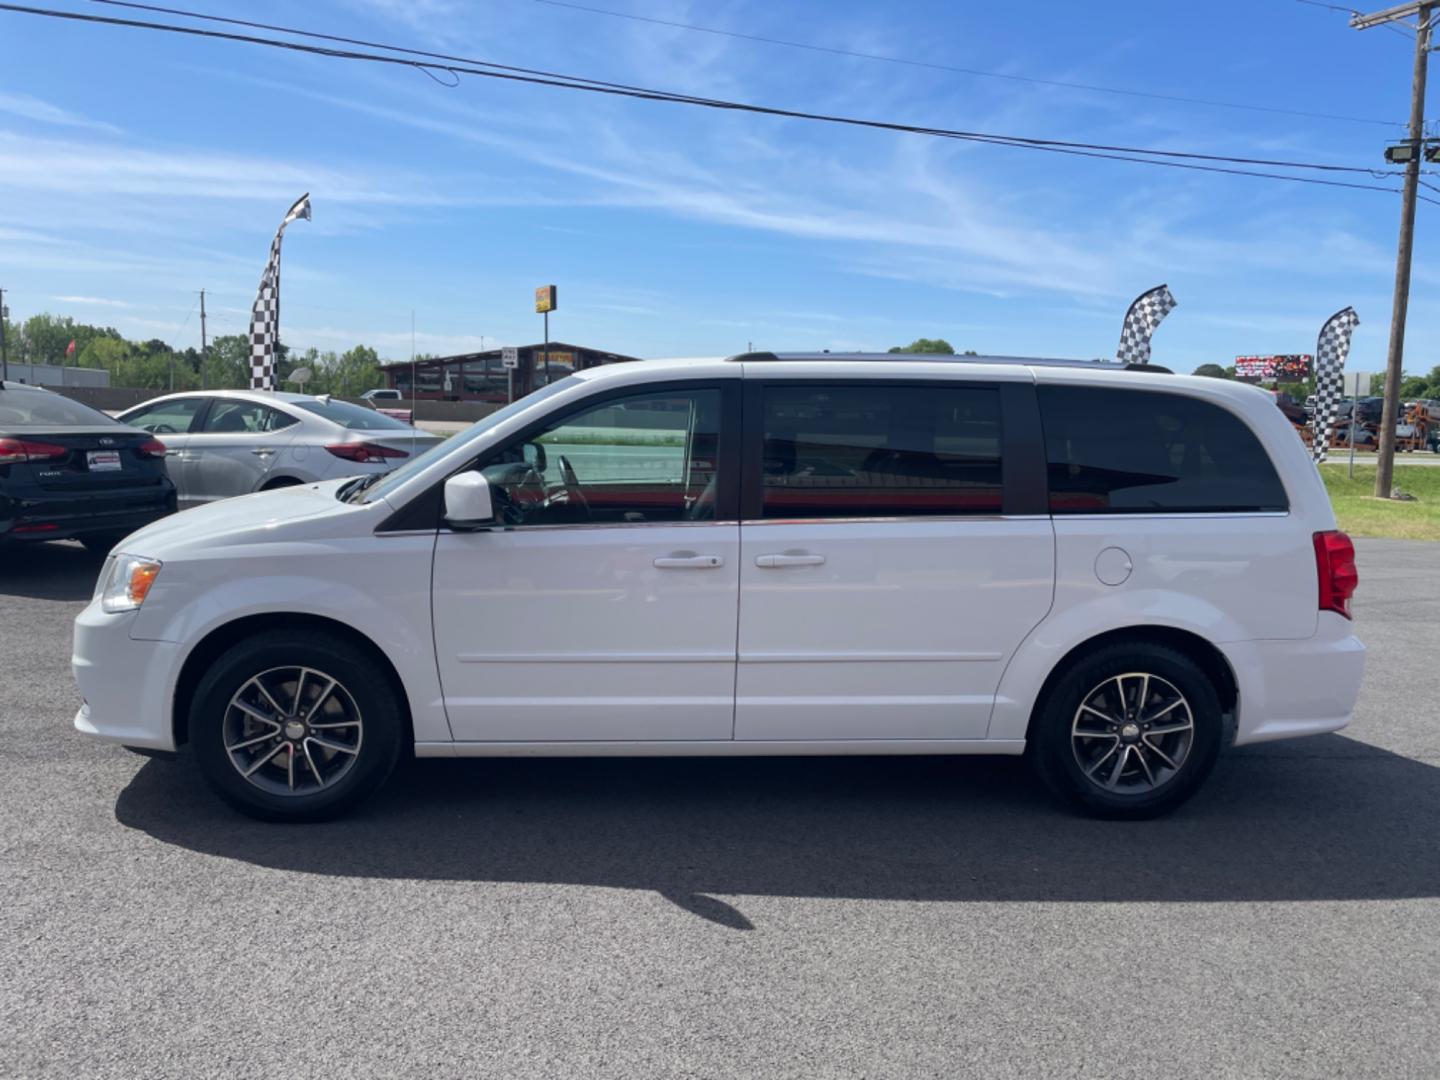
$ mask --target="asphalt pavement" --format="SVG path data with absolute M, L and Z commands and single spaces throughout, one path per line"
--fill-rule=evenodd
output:
M 1022 1077 L 1069 1078 L 1436 1077 L 1440 1064 L 1440 544 L 1361 541 L 1357 625 L 1372 650 L 1358 716 L 1346 733 L 1231 752 L 1203 793 L 1171 818 L 1132 825 L 1081 820 L 1052 805 L 1018 761 L 985 759 L 413 762 L 358 816 L 318 827 L 267 826 L 238 817 L 211 800 L 186 762 L 150 761 L 81 739 L 70 727 L 78 699 L 68 668 L 70 621 L 89 595 L 99 561 L 72 544 L 5 552 L 0 582 L 0 1077 Z

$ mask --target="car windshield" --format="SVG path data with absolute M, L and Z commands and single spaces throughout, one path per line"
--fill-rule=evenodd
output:
M 0 427 L 7 428 L 40 427 L 119 426 L 117 422 L 105 414 L 57 394 L 44 391 L 0 390 Z
M 411 425 L 377 411 L 345 401 L 316 399 L 293 403 L 299 407 L 352 430 L 409 430 Z
M 544 387 L 499 409 L 453 437 L 442 441 L 388 474 L 372 487 L 357 492 L 359 502 L 370 502 L 383 497 L 426 468 L 441 456 L 446 455 L 482 437 L 493 428 L 545 399 L 584 381 L 572 375 Z M 350 489 L 342 489 L 342 494 L 349 494 Z

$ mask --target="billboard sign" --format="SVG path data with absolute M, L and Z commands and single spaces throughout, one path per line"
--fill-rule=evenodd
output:
M 1298 382 L 1309 378 L 1313 368 L 1313 356 L 1309 354 L 1281 354 L 1257 356 L 1237 356 L 1235 360 L 1236 378 L 1247 381 L 1284 382 Z
M 535 313 L 546 313 L 556 310 L 558 306 L 557 291 L 556 285 L 539 286 L 535 290 Z

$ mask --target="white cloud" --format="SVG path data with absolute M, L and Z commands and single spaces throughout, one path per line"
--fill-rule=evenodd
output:
M 118 308 L 128 308 L 132 306 L 129 302 L 105 298 L 75 295 L 54 295 L 51 299 L 60 302 L 79 305 Z
M 122 134 L 121 129 L 106 122 L 89 119 L 29 95 L 0 92 L 0 112 L 57 126 L 84 128 L 114 135 Z

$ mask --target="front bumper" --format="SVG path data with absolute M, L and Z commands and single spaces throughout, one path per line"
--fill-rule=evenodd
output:
M 1260 640 L 1221 645 L 1236 677 L 1239 690 L 1239 713 L 1235 744 L 1242 745 L 1338 731 L 1350 722 L 1363 678 L 1365 647 L 1353 633 L 1353 624 L 1336 613 L 1320 612 L 1316 635 L 1306 640 Z
M 136 612 L 105 613 L 95 599 L 76 618 L 72 666 L 84 703 L 74 719 L 75 728 L 83 734 L 106 741 L 154 750 L 174 750 L 176 746 L 171 716 L 175 682 L 181 658 L 177 643 L 131 639 L 130 632 Z

